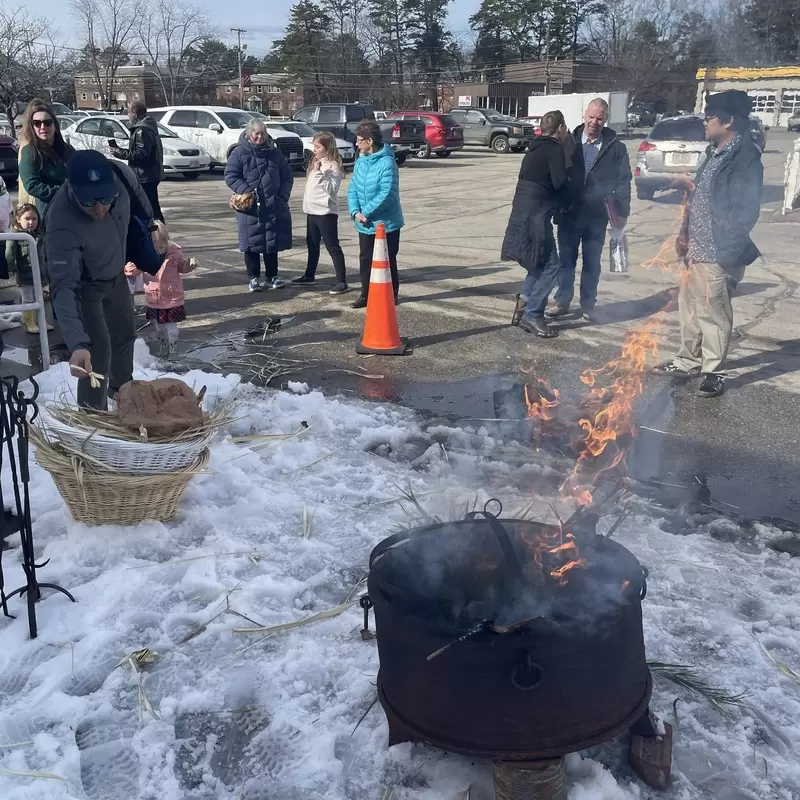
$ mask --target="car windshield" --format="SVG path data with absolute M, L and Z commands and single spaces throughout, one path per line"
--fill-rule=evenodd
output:
M 649 137 L 653 141 L 705 142 L 705 125 L 702 120 L 696 117 L 687 118 L 667 119 L 656 124 Z
M 244 129 L 253 117 L 252 115 L 245 112 L 237 112 L 219 112 L 217 115 L 228 128 L 235 129 Z
M 157 123 L 157 126 L 159 133 L 160 138 L 179 138 L 175 133 L 159 123 Z M 121 119 L 120 122 L 125 128 L 130 129 L 132 123 L 127 119 Z
M 491 122 L 506 122 L 511 121 L 514 119 L 508 116 L 492 110 L 487 110 L 489 111 L 485 111 L 486 118 Z
M 274 127 L 294 133 L 302 137 L 314 136 L 317 132 L 313 127 L 301 122 L 294 122 L 290 123 L 272 123 L 269 127 Z

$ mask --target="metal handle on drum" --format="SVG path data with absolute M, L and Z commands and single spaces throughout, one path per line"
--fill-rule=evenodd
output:
M 542 682 L 544 678 L 544 671 L 543 667 L 534 661 L 530 653 L 526 654 L 524 663 L 513 667 L 510 674 L 510 679 L 513 686 L 520 691 L 530 691 L 538 687 Z M 520 673 L 531 673 L 528 680 L 520 680 Z
M 502 503 L 496 499 L 490 499 L 485 505 L 482 511 L 466 513 L 465 519 L 474 520 L 481 516 L 487 520 L 497 539 L 505 560 L 514 580 L 522 580 L 524 576 L 522 565 L 512 542 L 508 534 L 499 518 L 503 508 Z M 493 514 L 488 509 L 491 504 L 495 504 L 499 507 L 497 514 Z
M 647 579 L 649 576 L 649 571 L 647 567 L 642 566 L 642 570 L 643 582 L 641 591 L 640 596 L 640 600 L 644 600 L 647 594 Z

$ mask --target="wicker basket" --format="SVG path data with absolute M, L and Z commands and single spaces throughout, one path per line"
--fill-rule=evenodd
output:
M 40 426 L 47 439 L 62 446 L 76 456 L 86 456 L 86 460 L 94 462 L 97 466 L 104 465 L 114 471 L 133 474 L 167 474 L 190 467 L 196 463 L 201 453 L 208 445 L 215 431 L 210 430 L 196 438 L 173 443 L 128 441 L 67 425 L 42 411 Z
M 167 521 L 173 517 L 191 478 L 205 469 L 209 459 L 209 451 L 205 449 L 191 467 L 171 474 L 143 475 L 131 475 L 102 470 L 58 446 L 40 446 L 36 448 L 35 461 L 49 472 L 75 520 L 88 525 L 127 525 L 149 520 Z

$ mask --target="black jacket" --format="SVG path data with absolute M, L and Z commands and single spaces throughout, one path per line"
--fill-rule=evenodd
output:
M 600 217 L 607 220 L 608 216 L 604 201 L 609 196 L 615 197 L 617 215 L 627 218 L 630 214 L 632 176 L 627 148 L 612 129 L 605 127 L 601 133 L 602 145 L 596 162 L 586 178 L 582 139 L 585 126 L 581 125 L 573 133 L 576 145 L 572 158 L 572 173 L 570 181 L 570 218 L 577 219 L 592 217 Z
M 753 262 L 761 254 L 749 235 L 759 218 L 763 184 L 763 169 L 761 154 L 749 135 L 743 134 L 719 167 L 713 178 L 711 186 L 711 226 L 719 265 L 728 270 L 734 271 L 741 270 Z M 698 181 L 716 146 L 712 144 L 708 149 L 706 160 L 698 171 L 694 181 Z M 691 197 L 684 219 L 682 234 L 688 239 L 688 228 L 691 205 Z
M 501 251 L 501 259 L 515 261 L 531 272 L 546 262 L 554 243 L 551 220 L 554 214 L 566 201 L 567 177 L 564 148 L 555 138 L 544 136 L 535 139 L 523 160 Z
M 159 182 L 164 178 L 163 163 L 163 150 L 157 124 L 152 118 L 146 117 L 133 124 L 130 130 L 130 137 L 127 149 L 118 148 L 116 154 L 127 161 L 141 183 L 152 183 Z

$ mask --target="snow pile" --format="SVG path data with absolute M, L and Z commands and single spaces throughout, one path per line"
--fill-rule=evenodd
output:
M 79 601 L 75 606 L 59 595 L 46 595 L 38 607 L 40 638 L 29 641 L 23 605 L 15 598 L 10 605 L 18 620 L 0 619 L 0 795 L 4 800 L 248 798 L 252 800 L 377 800 L 384 789 L 394 789 L 394 800 L 454 800 L 470 785 L 473 800 L 492 800 L 491 766 L 410 744 L 387 750 L 387 726 L 377 705 L 353 731 L 375 696 L 376 646 L 359 639 L 362 615 L 357 607 L 329 620 L 270 637 L 237 633 L 233 629 L 286 623 L 339 605 L 356 591 L 373 545 L 409 520 L 396 500 L 409 485 L 435 511 L 469 499 L 469 473 L 512 508 L 527 502 L 506 465 L 441 447 L 441 443 L 491 442 L 479 434 L 449 429 L 424 430 L 408 410 L 304 394 L 273 392 L 240 385 L 238 378 L 191 372 L 182 377 L 197 387 L 207 385 L 207 403 L 222 401 L 235 391 L 240 406 L 229 436 L 213 444 L 209 474 L 193 481 L 174 522 L 92 530 L 70 520 L 48 474 L 33 465 L 34 533 L 41 561 L 51 559 L 39 578 L 68 587 Z M 710 681 L 731 691 L 749 689 L 746 710 L 724 717 L 704 702 L 659 683 L 653 707 L 671 723 L 678 694 L 674 785 L 664 793 L 651 792 L 632 777 L 619 741 L 569 758 L 570 800 L 798 798 L 800 770 L 794 753 L 800 741 L 800 685 L 767 658 L 765 647 L 782 663 L 800 665 L 800 605 L 797 599 L 799 564 L 760 545 L 747 552 L 704 533 L 679 538 L 660 531 L 657 520 L 642 516 L 629 518 L 615 536 L 650 568 L 649 593 L 644 605 L 649 659 L 699 666 Z M 135 675 L 119 661 L 145 646 L 160 654 L 143 677 L 142 689 L 159 719 L 142 711 Z M 43 397 L 61 397 L 70 383 L 65 365 L 43 375 Z M 7 588 L 23 583 L 15 551 L 4 558 Z M 155 377 L 155 363 L 139 348 L 137 377 Z M 527 477 L 546 475 L 547 470 L 532 463 Z M 33 771 L 58 777 L 34 778 L 11 774 Z

